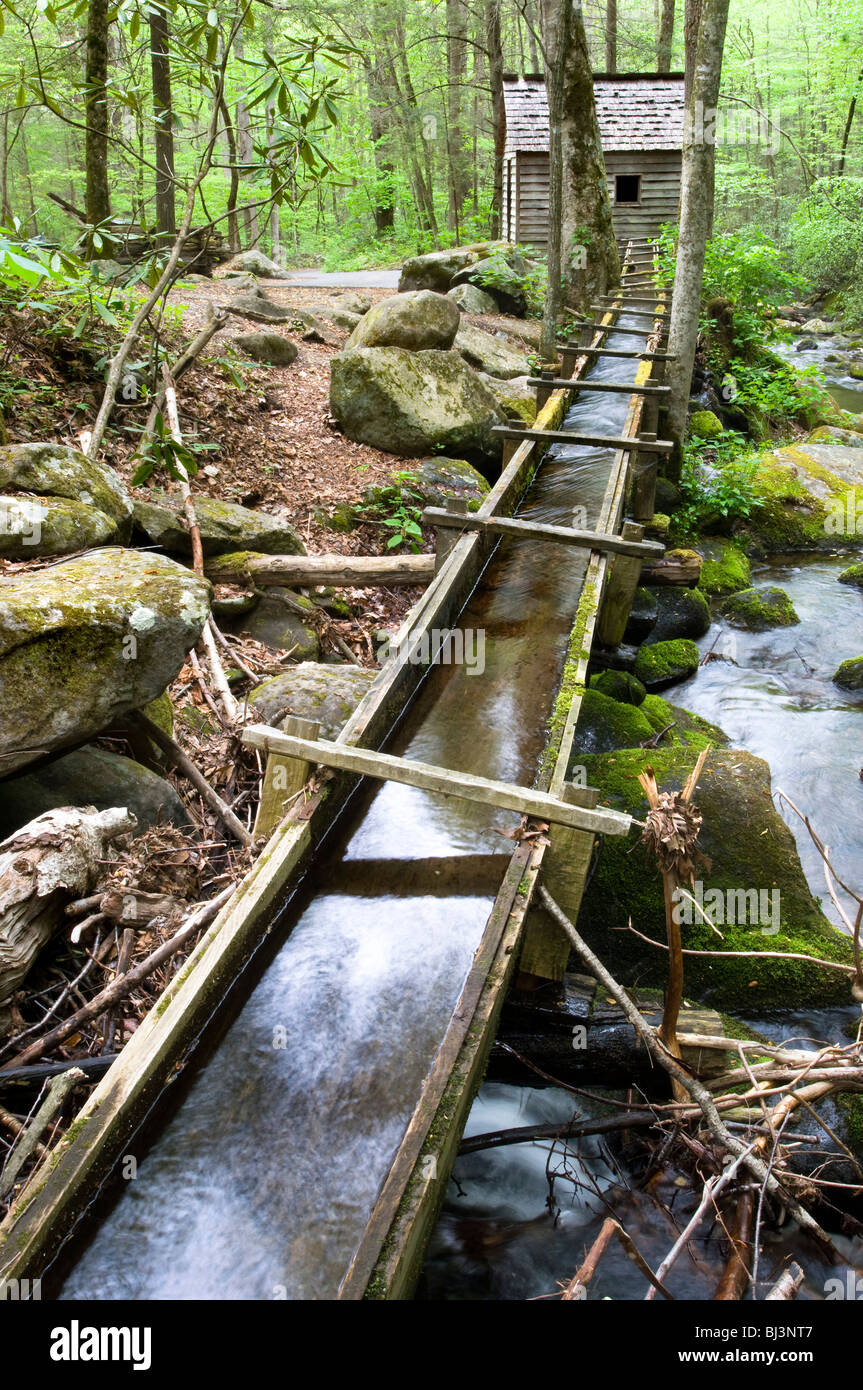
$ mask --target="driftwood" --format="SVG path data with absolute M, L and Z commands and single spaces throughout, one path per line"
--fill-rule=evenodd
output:
M 347 556 L 335 554 L 308 556 L 269 555 L 252 552 L 235 552 L 205 559 L 206 576 L 216 582 L 242 584 L 256 581 L 270 586 L 301 587 L 320 585 L 334 586 L 419 585 L 431 583 L 435 572 L 435 557 L 430 555 L 368 556 Z
M 764 1301 L 789 1301 L 795 1299 L 804 1279 L 804 1273 L 798 1264 L 793 1262 L 784 1272 L 766 1295 Z
M 230 832 L 245 846 L 250 846 L 253 841 L 252 836 L 227 804 L 210 785 L 199 770 L 172 737 L 141 711 L 136 711 L 130 717 L 172 760 L 177 768 L 192 784 Z
M 12 1190 L 22 1169 L 40 1147 L 41 1137 L 60 1109 L 68 1094 L 77 1082 L 85 1080 L 84 1073 L 74 1066 L 51 1079 L 44 1100 L 30 1122 L 19 1135 L 0 1176 L 0 1200 L 4 1199 Z
M 102 871 L 101 864 L 110 841 L 132 829 L 137 821 L 124 807 L 101 811 L 60 807 L 33 820 L 0 845 L 0 1007 L 15 993 L 41 950 L 66 920 L 64 909 L 70 897 L 78 898 L 89 893 Z

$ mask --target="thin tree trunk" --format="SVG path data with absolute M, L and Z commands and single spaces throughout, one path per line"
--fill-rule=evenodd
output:
M 675 0 L 662 0 L 660 21 L 657 39 L 657 72 L 662 73 L 670 72 L 671 68 L 672 45 L 674 28 L 675 12 Z
M 549 123 L 549 188 L 547 250 L 548 284 L 540 349 L 542 356 L 548 361 L 556 357 L 556 328 L 563 301 L 561 238 L 563 187 L 563 147 L 562 130 L 564 99 L 564 70 L 569 49 L 572 24 L 572 7 L 557 0 L 542 0 L 542 36 Z
M 149 17 L 156 165 L 156 226 L 162 242 L 172 239 L 176 234 L 173 123 L 171 84 L 170 31 L 167 11 L 162 0 L 152 0 Z
M 837 173 L 841 178 L 844 174 L 847 149 L 855 114 L 859 87 L 863 80 L 863 72 L 859 72 L 854 92 L 851 98 L 844 128 Z
M 0 151 L 0 222 L 7 227 L 11 227 L 13 220 L 13 214 L 9 199 L 8 176 L 8 134 L 9 112 L 6 108 L 2 114 L 2 151 Z
M 87 129 L 85 139 L 86 207 L 87 221 L 93 226 L 104 223 L 111 215 L 108 171 L 108 113 L 107 90 L 108 68 L 108 26 L 109 0 L 90 0 L 88 15 L 84 104 Z
M 617 45 L 618 21 L 617 0 L 607 0 L 605 39 L 605 70 L 609 73 L 617 73 Z
M 225 131 L 230 169 L 230 181 L 226 207 L 227 215 L 227 236 L 230 250 L 235 253 L 240 249 L 238 218 L 236 213 L 239 184 L 239 170 L 237 166 L 237 151 L 236 138 L 228 104 L 222 93 L 219 104 Z
M 684 25 L 685 76 L 684 96 L 685 108 L 689 111 L 691 103 L 697 48 L 699 36 L 703 0 L 685 0 Z
M 492 106 L 494 149 L 493 187 L 490 222 L 490 235 L 494 238 L 500 237 L 503 205 L 503 158 L 506 136 L 503 93 L 503 70 L 504 66 L 501 39 L 500 0 L 486 0 L 485 12 L 487 45 Z
M 446 0 L 447 46 L 447 109 L 448 139 L 447 143 L 449 204 L 448 222 L 450 230 L 458 237 L 460 233 L 460 220 L 469 185 L 463 114 L 463 94 L 466 84 L 467 62 L 467 15 L 464 0 Z
M 248 108 L 241 98 L 237 101 L 235 127 L 239 162 L 246 170 L 250 170 L 254 162 L 254 154 L 251 136 L 251 123 Z M 257 245 L 260 234 L 256 207 L 242 208 L 242 216 L 248 245 Z M 244 51 L 241 33 L 237 32 L 234 48 L 238 62 L 242 65 L 244 58 Z
M 677 359 L 669 363 L 669 381 L 671 392 L 668 419 L 669 436 L 674 443 L 674 451 L 668 467 L 669 477 L 679 478 L 691 380 L 696 350 L 706 245 L 712 218 L 715 177 L 715 146 L 712 140 L 705 140 L 704 121 L 693 120 L 694 111 L 705 113 L 715 110 L 718 102 L 723 50 L 730 0 L 703 0 L 690 105 L 684 132 L 680 230 L 669 336 L 669 352 Z

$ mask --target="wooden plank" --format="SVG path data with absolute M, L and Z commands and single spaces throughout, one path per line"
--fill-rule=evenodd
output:
M 603 809 L 594 811 L 568 805 L 558 798 L 509 784 L 366 749 L 352 748 L 325 740 L 310 740 L 283 733 L 266 725 L 249 725 L 242 730 L 241 739 L 244 744 L 378 779 L 392 781 L 553 822 L 615 835 L 627 835 L 631 822 L 631 816 Z
M 670 394 L 670 388 L 662 385 L 638 385 L 608 382 L 599 382 L 593 383 L 589 381 L 573 383 L 569 378 L 554 378 L 550 381 L 546 381 L 541 378 L 528 378 L 528 385 L 539 385 L 559 387 L 566 386 L 579 393 L 586 392 L 606 392 L 620 394 L 637 394 L 645 396 Z
M 408 585 L 429 583 L 434 576 L 435 568 L 434 556 L 424 555 L 374 556 L 369 557 L 344 555 L 295 556 L 259 554 L 255 552 L 236 552 L 210 557 L 205 560 L 205 574 L 216 582 L 257 582 L 271 586 L 306 587 L 317 585 L 340 586 Z
M 621 556 L 615 559 L 602 603 L 597 628 L 597 638 L 603 646 L 616 647 L 622 640 L 641 572 L 641 561 L 635 557 Z M 628 520 L 623 527 L 623 537 L 640 542 L 644 532 L 643 525 Z
M 549 524 L 517 519 L 481 518 L 475 514 L 451 513 L 442 508 L 425 508 L 422 519 L 426 524 L 437 527 L 470 530 L 484 529 L 494 533 L 528 539 L 533 538 L 631 556 L 651 557 L 664 553 L 664 546 L 655 542 L 634 542 L 617 535 L 586 531 Z
M 615 306 L 620 308 L 620 312 L 625 313 L 630 316 L 645 318 L 652 321 L 670 320 L 670 314 L 658 311 L 649 311 L 630 309 L 625 303 L 621 306 Z M 605 305 L 591 305 L 592 309 L 597 312 L 605 312 L 609 306 Z
M 620 437 L 597 436 L 559 430 L 547 430 L 528 428 L 520 431 L 507 426 L 494 426 L 492 432 L 506 438 L 520 438 L 538 439 L 551 443 L 561 443 L 603 447 L 619 450 L 667 453 L 673 448 L 671 441 L 662 440 L 652 441 L 642 441 Z
M 621 327 L 615 324 L 597 326 L 591 320 L 585 319 L 574 311 L 566 309 L 565 312 L 583 326 L 589 328 L 595 328 L 599 327 L 602 332 L 610 331 L 619 334 L 623 334 L 627 336 L 635 336 L 643 339 L 649 330 L 645 327 L 644 329 Z
M 268 755 L 261 790 L 261 795 L 253 831 L 254 838 L 269 837 L 285 817 L 291 805 L 308 780 L 310 765 L 307 760 L 294 758 L 273 752 Z M 317 740 L 320 730 L 320 723 L 288 714 L 283 719 L 280 726 L 283 732 L 313 740 Z
M 594 849 L 595 837 L 591 832 L 555 825 L 549 832 L 550 846 L 543 860 L 543 883 L 557 903 L 567 903 L 565 910 L 576 920 Z M 520 977 L 534 977 L 538 981 L 562 982 L 570 954 L 570 943 L 558 926 L 544 913 L 532 907 L 528 917 L 519 965 Z M 593 808 L 598 804 L 599 790 L 567 782 L 563 788 L 564 799 L 570 804 Z M 528 983 L 528 979 L 520 978 L 520 984 Z
M 637 349 L 616 349 L 601 347 L 586 347 L 578 349 L 579 354 L 598 356 L 603 356 L 644 360 L 645 361 L 677 361 L 676 355 L 661 351 L 640 353 Z

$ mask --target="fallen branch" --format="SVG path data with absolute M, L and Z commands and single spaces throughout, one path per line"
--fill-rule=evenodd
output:
M 169 367 L 170 376 L 176 384 L 200 355 L 213 337 L 228 322 L 228 315 L 220 305 L 214 312 L 213 305 L 208 305 L 208 319 L 205 325 L 191 341 L 181 355 Z M 159 387 L 136 450 L 138 456 L 145 455 L 155 434 L 157 418 L 165 406 L 165 388 L 163 383 Z
M 210 785 L 199 770 L 172 737 L 140 710 L 129 717 L 170 757 L 179 771 L 190 781 L 223 824 L 240 843 L 247 847 L 252 846 L 253 838 L 231 809 Z
M 343 587 L 418 585 L 430 583 L 434 577 L 436 558 L 432 555 L 367 556 L 347 556 L 335 554 L 308 556 L 268 555 L 245 551 L 209 557 L 205 560 L 204 573 L 215 582 L 238 584 L 261 582 L 268 586 L 309 587 L 320 585 Z
M 722 1173 L 710 1178 L 705 1182 L 699 1202 L 694 1213 L 674 1244 L 657 1269 L 656 1278 L 661 1282 L 673 1266 L 719 1194 L 734 1178 L 745 1157 L 752 1149 L 752 1145 L 725 1168 Z M 650 1287 L 645 1296 L 645 1301 L 652 1301 L 655 1295 L 655 1287 Z
M 0 1175 L 0 1201 L 4 1200 L 13 1189 L 19 1173 L 37 1150 L 41 1137 L 61 1107 L 68 1093 L 78 1081 L 85 1080 L 84 1073 L 77 1068 L 73 1067 L 50 1080 L 46 1097 L 32 1119 L 19 1136 Z

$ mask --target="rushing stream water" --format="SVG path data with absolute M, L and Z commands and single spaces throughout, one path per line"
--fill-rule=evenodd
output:
M 476 856 L 504 855 L 508 842 L 494 832 L 517 823 L 514 816 L 387 782 L 372 795 L 362 818 L 316 871 L 301 908 L 280 925 L 285 941 L 190 1089 L 68 1276 L 62 1298 L 206 1299 L 333 1298 L 354 1250 L 458 997 L 495 895 L 477 891 Z M 485 668 L 434 666 L 393 749 L 407 757 L 527 785 L 534 778 L 588 553 L 520 540 L 500 545 L 459 625 L 484 635 Z M 610 453 L 571 445 L 546 459 L 519 515 L 569 525 L 574 504 L 584 505 L 594 526 L 608 480 Z M 625 420 L 629 396 L 586 392 L 567 417 L 570 428 L 617 436 Z M 594 379 L 633 380 L 633 359 L 602 359 Z M 611 334 L 609 345 L 632 348 L 634 338 Z

